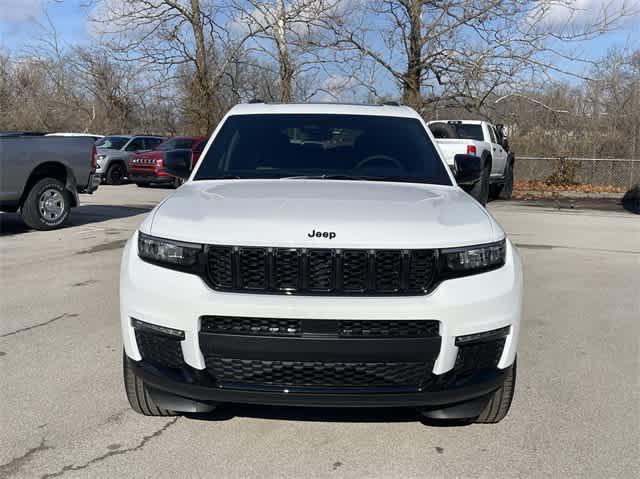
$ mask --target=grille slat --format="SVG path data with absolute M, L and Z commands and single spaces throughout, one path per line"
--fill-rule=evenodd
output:
M 267 250 L 262 248 L 240 248 L 239 253 L 240 279 L 240 284 L 242 289 L 253 290 L 267 290 Z
M 207 280 L 214 289 L 226 291 L 283 293 L 290 294 L 352 295 L 426 294 L 434 282 L 437 259 L 433 250 L 379 250 L 303 249 L 211 246 L 207 248 Z

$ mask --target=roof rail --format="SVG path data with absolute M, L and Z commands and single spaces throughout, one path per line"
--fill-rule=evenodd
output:
M 383 104 L 381 105 L 390 106 L 401 106 L 399 102 L 397 101 L 385 101 L 381 103 Z
M 248 101 L 250 102 L 247 103 L 252 104 L 265 103 L 264 100 L 258 98 L 254 98 Z

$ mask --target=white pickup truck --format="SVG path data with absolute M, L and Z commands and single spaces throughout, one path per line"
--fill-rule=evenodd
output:
M 428 122 L 428 126 L 433 134 L 443 157 L 451 168 L 454 164 L 454 158 L 456 154 L 470 154 L 478 156 L 482 162 L 482 179 L 468 192 L 484 206 L 490 197 L 506 199 L 510 199 L 513 188 L 513 174 L 514 154 L 509 152 L 508 144 L 500 126 L 496 127 L 492 124 L 484 121 L 470 120 L 450 120 L 448 121 L 434 121 Z

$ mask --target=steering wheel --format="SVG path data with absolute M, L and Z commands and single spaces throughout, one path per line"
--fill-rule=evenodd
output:
M 406 171 L 406 167 L 396 159 L 387 155 L 381 154 L 376 154 L 378 155 L 373 155 L 365 158 L 356 164 L 354 169 L 358 169 L 362 168 L 367 164 L 374 161 L 378 160 L 382 160 L 393 164 L 396 168 L 401 170 Z

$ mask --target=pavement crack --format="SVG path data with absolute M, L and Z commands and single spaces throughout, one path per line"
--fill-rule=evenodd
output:
M 162 434 L 179 420 L 179 416 L 168 422 L 161 428 L 149 435 L 143 437 L 139 443 L 133 447 L 122 449 L 112 449 L 104 454 L 94 458 L 83 464 L 79 465 L 70 464 L 65 466 L 57 472 L 45 474 L 41 476 L 41 479 L 48 479 L 62 476 L 68 472 L 72 472 L 85 469 L 95 464 L 103 461 L 113 456 L 122 455 L 137 451 L 145 447 L 148 442 L 158 437 Z
M 23 328 L 0 335 L 0 338 L 2 338 L 14 335 L 34 329 L 48 325 L 56 321 L 60 320 L 64 318 L 73 318 L 78 316 L 78 314 L 72 313 L 64 313 L 60 315 L 40 323 L 27 327 Z
M 126 239 L 117 240 L 100 244 L 84 250 L 78 252 L 75 254 L 88 254 L 95 253 L 103 251 L 108 251 L 112 250 L 121 249 L 125 245 L 128 240 Z
M 91 285 L 99 282 L 90 278 L 89 280 L 87 280 L 75 283 L 70 286 L 74 287 L 78 287 Z
M 0 465 L 0 478 L 9 478 L 17 473 L 28 463 L 32 460 L 33 456 L 39 452 L 53 448 L 45 445 L 45 438 L 43 437 L 39 445 L 30 449 L 24 454 L 11 460 L 7 463 Z

